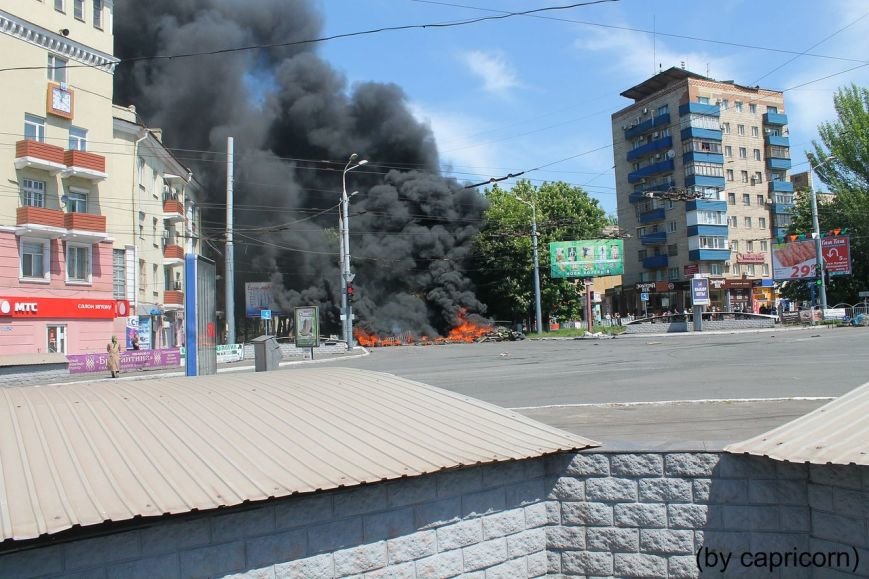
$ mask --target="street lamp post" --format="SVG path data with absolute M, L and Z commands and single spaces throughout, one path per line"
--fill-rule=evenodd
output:
M 517 197 L 515 197 L 516 200 L 530 207 L 532 212 L 532 244 L 533 254 L 534 276 L 533 282 L 534 286 L 536 328 L 538 335 L 542 335 L 543 331 L 542 326 L 542 313 L 539 274 L 538 237 L 536 217 L 536 208 L 534 204 Z
M 816 270 L 818 274 L 819 298 L 821 309 L 821 314 L 822 320 L 827 307 L 826 284 L 824 274 L 825 266 L 822 249 L 822 241 L 820 232 L 817 203 L 817 196 L 814 187 L 810 186 L 810 190 L 812 211 L 813 229 L 816 255 Z M 822 165 L 836 158 L 833 154 L 817 165 L 813 164 L 812 167 L 815 170 Z
M 349 198 L 357 192 L 347 195 L 346 178 L 347 173 L 367 163 L 364 159 L 354 163 L 358 155 L 354 152 L 348 159 L 342 174 L 342 186 L 341 209 L 339 213 L 340 247 L 341 262 L 342 312 L 343 316 L 342 329 L 348 350 L 353 350 L 352 306 L 350 294 L 350 290 L 355 274 L 351 273 L 351 261 L 349 241 Z

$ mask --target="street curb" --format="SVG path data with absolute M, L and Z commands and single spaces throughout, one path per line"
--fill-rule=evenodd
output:
M 818 331 L 829 328 L 833 328 L 835 326 L 806 326 L 804 327 L 794 327 L 790 328 L 784 327 L 755 329 L 733 330 L 718 330 L 694 332 L 696 331 L 684 332 L 661 333 L 649 334 L 643 333 L 631 334 L 623 333 L 616 337 L 621 338 L 667 337 L 684 337 L 710 335 L 749 334 L 767 333 L 776 332 L 786 332 L 812 330 Z

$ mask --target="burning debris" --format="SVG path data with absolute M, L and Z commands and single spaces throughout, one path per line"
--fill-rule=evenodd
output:
M 410 332 L 405 332 L 399 335 L 380 335 L 357 326 L 354 330 L 354 336 L 358 344 L 365 347 L 382 347 L 406 345 L 430 345 L 437 344 L 470 343 L 480 341 L 492 331 L 493 323 L 479 315 L 469 314 L 464 310 L 460 310 L 453 328 L 444 336 L 431 337 Z
M 165 140 L 204 185 L 203 220 L 213 226 L 204 233 L 217 246 L 222 239 L 225 137 L 235 137 L 236 302 L 242 303 L 243 282 L 273 280 L 276 300 L 285 312 L 299 305 L 319 305 L 323 327 L 337 328 L 340 297 L 336 206 L 341 190 L 341 174 L 345 160 L 354 152 L 370 161 L 364 170 L 353 171 L 347 185 L 360 192 L 350 204 L 350 245 L 356 274 L 354 311 L 371 336 L 389 336 L 388 343 L 406 343 L 406 333 L 395 328 L 411 328 L 415 342 L 469 339 L 455 322 L 462 312 L 485 312 L 465 274 L 486 201 L 478 194 L 439 174 L 439 158 L 430 128 L 412 116 L 402 89 L 392 84 L 360 83 L 348 88 L 345 78 L 316 53 L 316 44 L 286 45 L 320 36 L 323 24 L 313 1 L 253 0 L 242 3 L 229 0 L 117 0 L 115 26 L 116 53 L 121 59 L 214 51 L 231 47 L 262 45 L 270 48 L 176 59 L 141 59 L 122 64 L 115 75 L 117 102 L 133 104 L 150 126 L 163 127 Z

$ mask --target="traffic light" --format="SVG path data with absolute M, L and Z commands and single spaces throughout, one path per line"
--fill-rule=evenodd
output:
M 347 288 L 347 295 L 348 301 L 354 301 L 354 289 L 352 285 L 348 283 Z

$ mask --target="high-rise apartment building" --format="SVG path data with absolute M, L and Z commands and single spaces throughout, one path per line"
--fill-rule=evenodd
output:
M 655 312 L 688 307 L 691 298 L 687 280 L 699 273 L 710 278 L 712 305 L 725 311 L 758 309 L 762 305 L 773 306 L 775 299 L 771 274 L 771 246 L 776 236 L 787 229 L 793 204 L 793 187 L 786 174 L 791 165 L 783 93 L 714 80 L 679 68 L 670 68 L 621 93 L 634 103 L 612 115 L 612 122 L 619 224 L 632 235 L 625 240 L 625 276 L 616 307 L 624 312 Z M 698 198 L 683 200 L 669 198 L 681 196 Z

